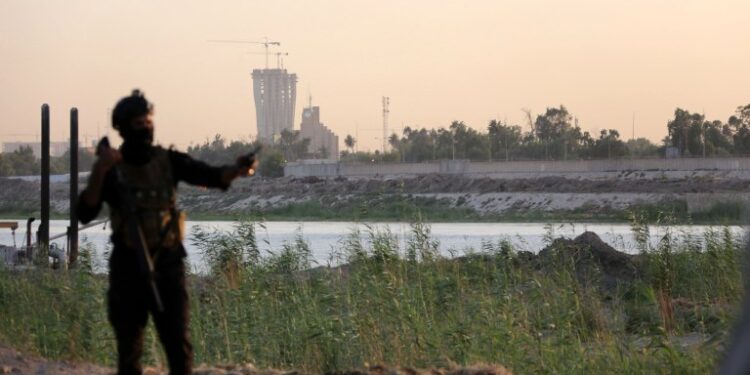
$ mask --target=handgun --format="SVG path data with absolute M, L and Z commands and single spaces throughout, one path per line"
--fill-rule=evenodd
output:
M 237 165 L 241 167 L 251 168 L 254 163 L 257 159 L 255 158 L 260 151 L 263 146 L 259 145 L 257 147 L 247 154 L 240 156 L 237 160 Z M 252 173 L 248 173 L 249 176 L 252 176 L 254 174 L 254 170 L 252 170 Z
M 94 153 L 98 156 L 100 155 L 102 151 L 111 148 L 110 143 L 107 136 L 104 136 L 98 143 L 96 147 L 96 152 Z

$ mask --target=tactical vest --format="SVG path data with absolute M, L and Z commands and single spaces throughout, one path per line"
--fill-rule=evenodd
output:
M 160 248 L 170 249 L 176 246 L 182 239 L 184 220 L 182 213 L 176 210 L 176 192 L 171 165 L 167 150 L 155 146 L 151 159 L 143 165 L 134 165 L 126 163 L 118 163 L 117 167 L 135 205 L 136 218 L 143 232 L 148 248 L 153 251 Z M 133 248 L 138 235 L 130 232 L 123 213 L 121 207 L 112 207 L 110 217 L 114 237 L 124 241 L 128 247 Z

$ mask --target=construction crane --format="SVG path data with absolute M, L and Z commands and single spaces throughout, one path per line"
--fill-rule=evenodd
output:
M 290 55 L 286 52 L 276 52 L 277 62 L 277 67 L 278 69 L 282 69 L 284 68 L 283 63 L 283 58 L 280 57 L 282 56 L 286 56 Z
M 382 128 L 383 136 L 382 145 L 384 155 L 386 153 L 386 149 L 388 133 L 388 119 L 390 111 L 389 108 L 390 98 L 383 96 L 382 99 L 382 103 L 383 109 L 382 107 L 383 119 L 383 130 Z
M 274 55 L 276 55 L 277 61 L 277 69 L 283 69 L 283 60 L 280 56 L 287 56 L 290 54 L 286 52 L 275 52 Z M 249 52 L 246 54 L 267 54 L 267 52 Z
M 268 57 L 268 50 L 269 46 L 280 46 L 280 42 L 267 41 L 269 40 L 266 36 L 265 41 L 261 42 L 255 41 L 233 40 L 208 40 L 208 42 L 213 43 L 221 43 L 244 44 L 250 44 L 263 45 L 265 49 L 265 55 L 266 59 L 265 60 L 266 64 L 265 65 L 266 69 L 268 69 L 269 62 Z

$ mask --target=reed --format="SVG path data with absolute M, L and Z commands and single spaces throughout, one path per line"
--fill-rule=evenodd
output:
M 260 367 L 290 368 L 318 372 L 358 367 L 369 364 L 425 367 L 480 363 L 499 363 L 518 373 L 706 373 L 714 370 L 743 293 L 740 259 L 741 241 L 723 227 L 678 242 L 669 233 L 652 248 L 647 224 L 634 220 L 634 230 L 642 241 L 637 261 L 640 277 L 611 291 L 580 280 L 571 259 L 561 256 L 553 269 L 540 267 L 506 241 L 487 243 L 466 257 L 450 258 L 439 255 L 437 242 L 430 237 L 430 227 L 416 218 L 409 239 L 403 249 L 390 232 L 373 226 L 344 238 L 326 265 L 313 264 L 310 249 L 301 236 L 274 250 L 255 235 L 263 222 L 240 222 L 232 232 L 200 231 L 191 239 L 203 250 L 210 273 L 190 275 L 192 331 L 197 363 L 253 363 Z M 16 347 L 48 357 L 84 360 L 112 366 L 115 359 L 114 340 L 106 319 L 105 299 L 106 277 L 92 272 L 89 247 L 83 247 L 81 267 L 73 270 L 0 271 L 0 340 Z M 145 361 L 152 363 L 163 361 L 153 330 L 149 333 Z

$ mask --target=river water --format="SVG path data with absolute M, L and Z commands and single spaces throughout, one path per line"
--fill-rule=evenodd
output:
M 510 223 L 433 223 L 428 225 L 433 239 L 438 241 L 440 252 L 451 257 L 481 251 L 483 243 L 490 242 L 495 243 L 504 240 L 510 241 L 516 249 L 537 252 L 545 246 L 549 238 L 562 236 L 572 238 L 586 231 L 592 231 L 618 250 L 630 253 L 636 252 L 636 243 L 630 226 L 625 224 L 579 223 L 574 224 Z M 390 231 L 403 251 L 411 236 L 412 227 L 409 223 L 389 222 L 362 223 L 348 222 L 303 222 L 275 221 L 256 226 L 257 242 L 263 254 L 278 253 L 285 243 L 293 241 L 300 236 L 308 243 L 313 255 L 314 262 L 321 265 L 338 263 L 333 257 L 351 235 L 358 231 L 363 244 L 368 245 L 370 231 Z M 231 232 L 237 222 L 229 221 L 187 221 L 185 246 L 189 255 L 188 260 L 195 271 L 200 272 L 205 269 L 204 256 L 192 242 L 191 238 L 197 227 L 212 231 Z M 90 242 L 96 249 L 95 263 L 98 270 L 106 270 L 106 252 L 108 248 L 110 229 L 108 225 L 98 225 L 80 232 L 81 243 Z M 723 230 L 723 228 L 698 225 L 668 227 L 677 239 L 691 236 L 700 239 L 707 230 Z M 64 220 L 51 220 L 50 225 L 50 236 L 64 232 L 69 222 Z M 650 226 L 651 240 L 655 245 L 667 231 L 666 227 Z M 25 236 L 25 222 L 19 221 L 19 227 L 15 235 L 15 241 L 19 246 L 23 244 Z M 12 245 L 14 241 L 10 230 L 4 229 L 0 234 L 0 244 Z M 742 235 L 742 228 L 738 226 L 729 227 L 733 235 Z M 65 237 L 52 242 L 65 247 Z

